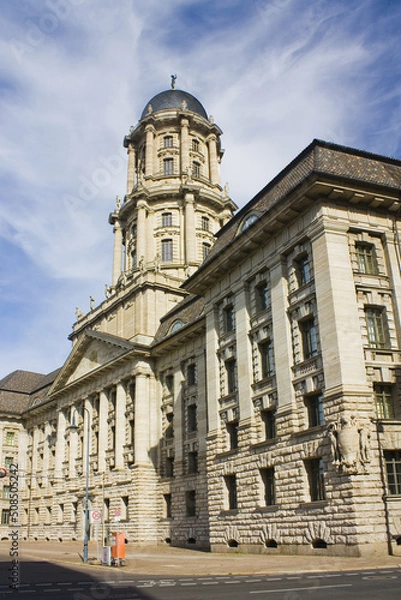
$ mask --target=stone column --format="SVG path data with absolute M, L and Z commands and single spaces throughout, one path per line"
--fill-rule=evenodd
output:
M 145 176 L 149 176 L 154 174 L 153 155 L 154 157 L 154 129 L 152 125 L 147 125 L 145 130 L 146 132 L 146 139 L 145 162 Z
M 135 167 L 136 163 L 136 155 L 135 148 L 130 144 L 127 151 L 128 158 L 127 173 L 127 186 L 126 193 L 127 195 L 131 193 L 134 185 L 135 185 L 136 181 Z
M 252 418 L 253 412 L 250 390 L 252 383 L 252 350 L 249 337 L 250 325 L 249 311 L 247 305 L 247 286 L 243 286 L 245 287 L 236 295 L 235 300 L 237 353 L 236 357 L 238 380 L 238 394 L 240 409 L 240 417 L 241 421 Z
M 293 361 L 292 339 L 290 325 L 287 313 L 288 301 L 288 287 L 285 275 L 285 266 L 280 255 L 277 261 L 270 269 L 271 298 L 274 348 L 278 403 L 278 412 L 288 409 L 295 401 L 292 379 L 293 375 L 291 369 Z
M 36 480 L 36 476 L 38 471 L 38 430 L 37 426 L 34 426 L 32 434 L 32 459 L 31 463 L 32 481 L 32 488 L 36 488 L 37 484 Z
M 65 458 L 65 445 L 66 423 L 66 418 L 65 414 L 63 410 L 59 410 L 58 414 L 57 425 L 56 439 L 55 458 L 55 479 L 62 477 L 63 473 L 63 462 Z
M 136 244 L 137 252 L 137 260 L 138 266 L 143 258 L 145 265 L 147 260 L 146 245 L 146 241 L 147 237 L 146 232 L 146 213 L 147 207 L 145 202 L 138 202 L 137 207 L 137 246 Z
M 206 394 L 208 406 L 207 412 L 208 416 L 208 429 L 210 433 L 215 433 L 220 430 L 220 421 L 218 409 L 218 399 L 220 396 L 220 383 L 219 364 L 217 356 L 218 342 L 218 334 L 216 324 L 216 317 L 213 305 L 205 315 L 206 321 L 206 350 L 207 394 Z
M 126 399 L 126 394 L 124 385 L 120 382 L 116 385 L 115 425 L 115 469 L 122 469 L 124 466 L 124 459 L 123 455 L 125 440 L 125 421 Z
M 105 458 L 105 453 L 108 447 L 108 425 L 107 421 L 108 415 L 108 397 L 105 391 L 103 389 L 99 395 L 99 414 L 98 451 L 98 472 L 104 472 L 106 464 Z
M 212 184 L 220 184 L 220 180 L 218 160 L 217 153 L 217 143 L 216 136 L 213 134 L 208 137 L 209 153 L 209 157 L 210 165 L 209 163 L 210 180 Z
M 78 447 L 78 431 L 70 429 L 69 432 L 69 447 L 68 468 L 70 477 L 76 477 L 76 466 L 75 462 L 77 457 Z M 76 413 L 76 408 L 73 406 L 70 411 L 70 416 L 69 421 L 70 425 L 73 421 L 72 417 L 77 418 Z
M 185 229 L 184 227 L 185 234 L 185 262 L 187 265 L 196 263 L 196 246 L 195 211 L 195 202 L 194 195 L 188 192 L 185 196 Z
M 86 460 L 88 451 L 90 457 L 91 443 L 91 437 L 92 415 L 92 406 L 88 398 L 83 403 L 84 408 L 83 413 L 83 451 L 82 455 L 83 467 L 83 475 L 86 471 Z M 88 426 L 89 428 L 89 435 L 88 432 Z
M 116 285 L 117 281 L 121 274 L 122 270 L 122 252 L 123 248 L 122 239 L 122 229 L 119 221 L 116 215 L 113 221 L 114 228 L 113 226 L 114 239 L 113 260 L 112 285 Z
M 188 119 L 184 118 L 181 121 L 181 132 L 180 143 L 181 149 L 180 147 L 181 161 L 181 174 L 186 173 L 190 165 L 189 150 L 189 132 L 188 134 L 189 123 Z
M 331 365 L 325 372 L 326 395 L 352 390 L 367 393 L 366 372 L 361 333 L 357 300 L 355 292 L 355 287 L 349 253 L 347 226 L 340 223 L 332 222 L 326 223 L 315 232 L 312 241 L 313 266 L 315 279 L 316 294 L 319 330 L 319 335 L 324 365 Z
M 149 375 L 142 373 L 136 374 L 135 399 L 135 427 L 134 442 L 135 464 L 149 464 L 149 441 L 150 437 L 149 433 Z

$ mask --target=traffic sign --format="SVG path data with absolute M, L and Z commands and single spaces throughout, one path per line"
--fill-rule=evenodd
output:
M 94 510 L 90 511 L 90 522 L 93 523 L 101 523 L 102 521 L 102 511 L 100 510 Z
M 7 470 L 4 468 L 0 468 L 0 478 L 3 478 L 7 476 Z

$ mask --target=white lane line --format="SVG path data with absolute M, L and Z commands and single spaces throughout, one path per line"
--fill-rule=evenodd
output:
M 353 587 L 353 584 L 339 584 L 337 585 L 315 586 L 292 588 L 284 588 L 273 590 L 262 590 L 250 591 L 249 594 L 259 594 L 263 593 L 265 594 L 274 593 L 293 592 L 298 591 L 315 590 L 319 590 L 333 588 Z

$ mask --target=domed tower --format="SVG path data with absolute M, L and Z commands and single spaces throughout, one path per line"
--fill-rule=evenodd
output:
M 126 277 L 138 271 L 157 271 L 178 285 L 202 263 L 214 240 L 214 234 L 231 216 L 237 207 L 228 196 L 227 190 L 222 188 L 220 181 L 219 167 L 223 152 L 220 139 L 222 132 L 197 99 L 187 92 L 172 88 L 153 97 L 147 104 L 136 127 L 132 127 L 124 142 L 128 155 L 127 189 L 123 204 L 118 201 L 115 212 L 110 215 L 110 223 L 114 225 L 115 238 L 112 285 L 117 287 L 121 276 Z
M 127 189 L 123 202 L 118 196 L 115 209 L 109 216 L 114 232 L 113 269 L 112 284 L 106 286 L 106 299 L 96 308 L 93 299 L 90 312 L 86 314 L 77 309 L 77 319 L 70 337 L 74 344 L 90 329 L 146 345 L 151 343 L 159 325 L 160 318 L 188 293 L 180 285 L 203 261 L 214 240 L 214 234 L 230 218 L 237 207 L 220 184 L 219 165 L 223 153 L 220 141 L 221 131 L 196 98 L 187 92 L 171 89 L 156 95 L 146 106 L 137 125 L 123 140 L 128 153 Z

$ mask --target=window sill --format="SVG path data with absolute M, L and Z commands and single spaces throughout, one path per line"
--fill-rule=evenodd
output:
M 268 513 L 277 511 L 279 509 L 279 505 L 275 504 L 274 505 L 264 506 L 258 506 L 254 511 L 254 513 Z
M 322 508 L 329 505 L 327 500 L 318 500 L 316 501 L 311 501 L 298 504 L 300 508 L 309 509 Z

